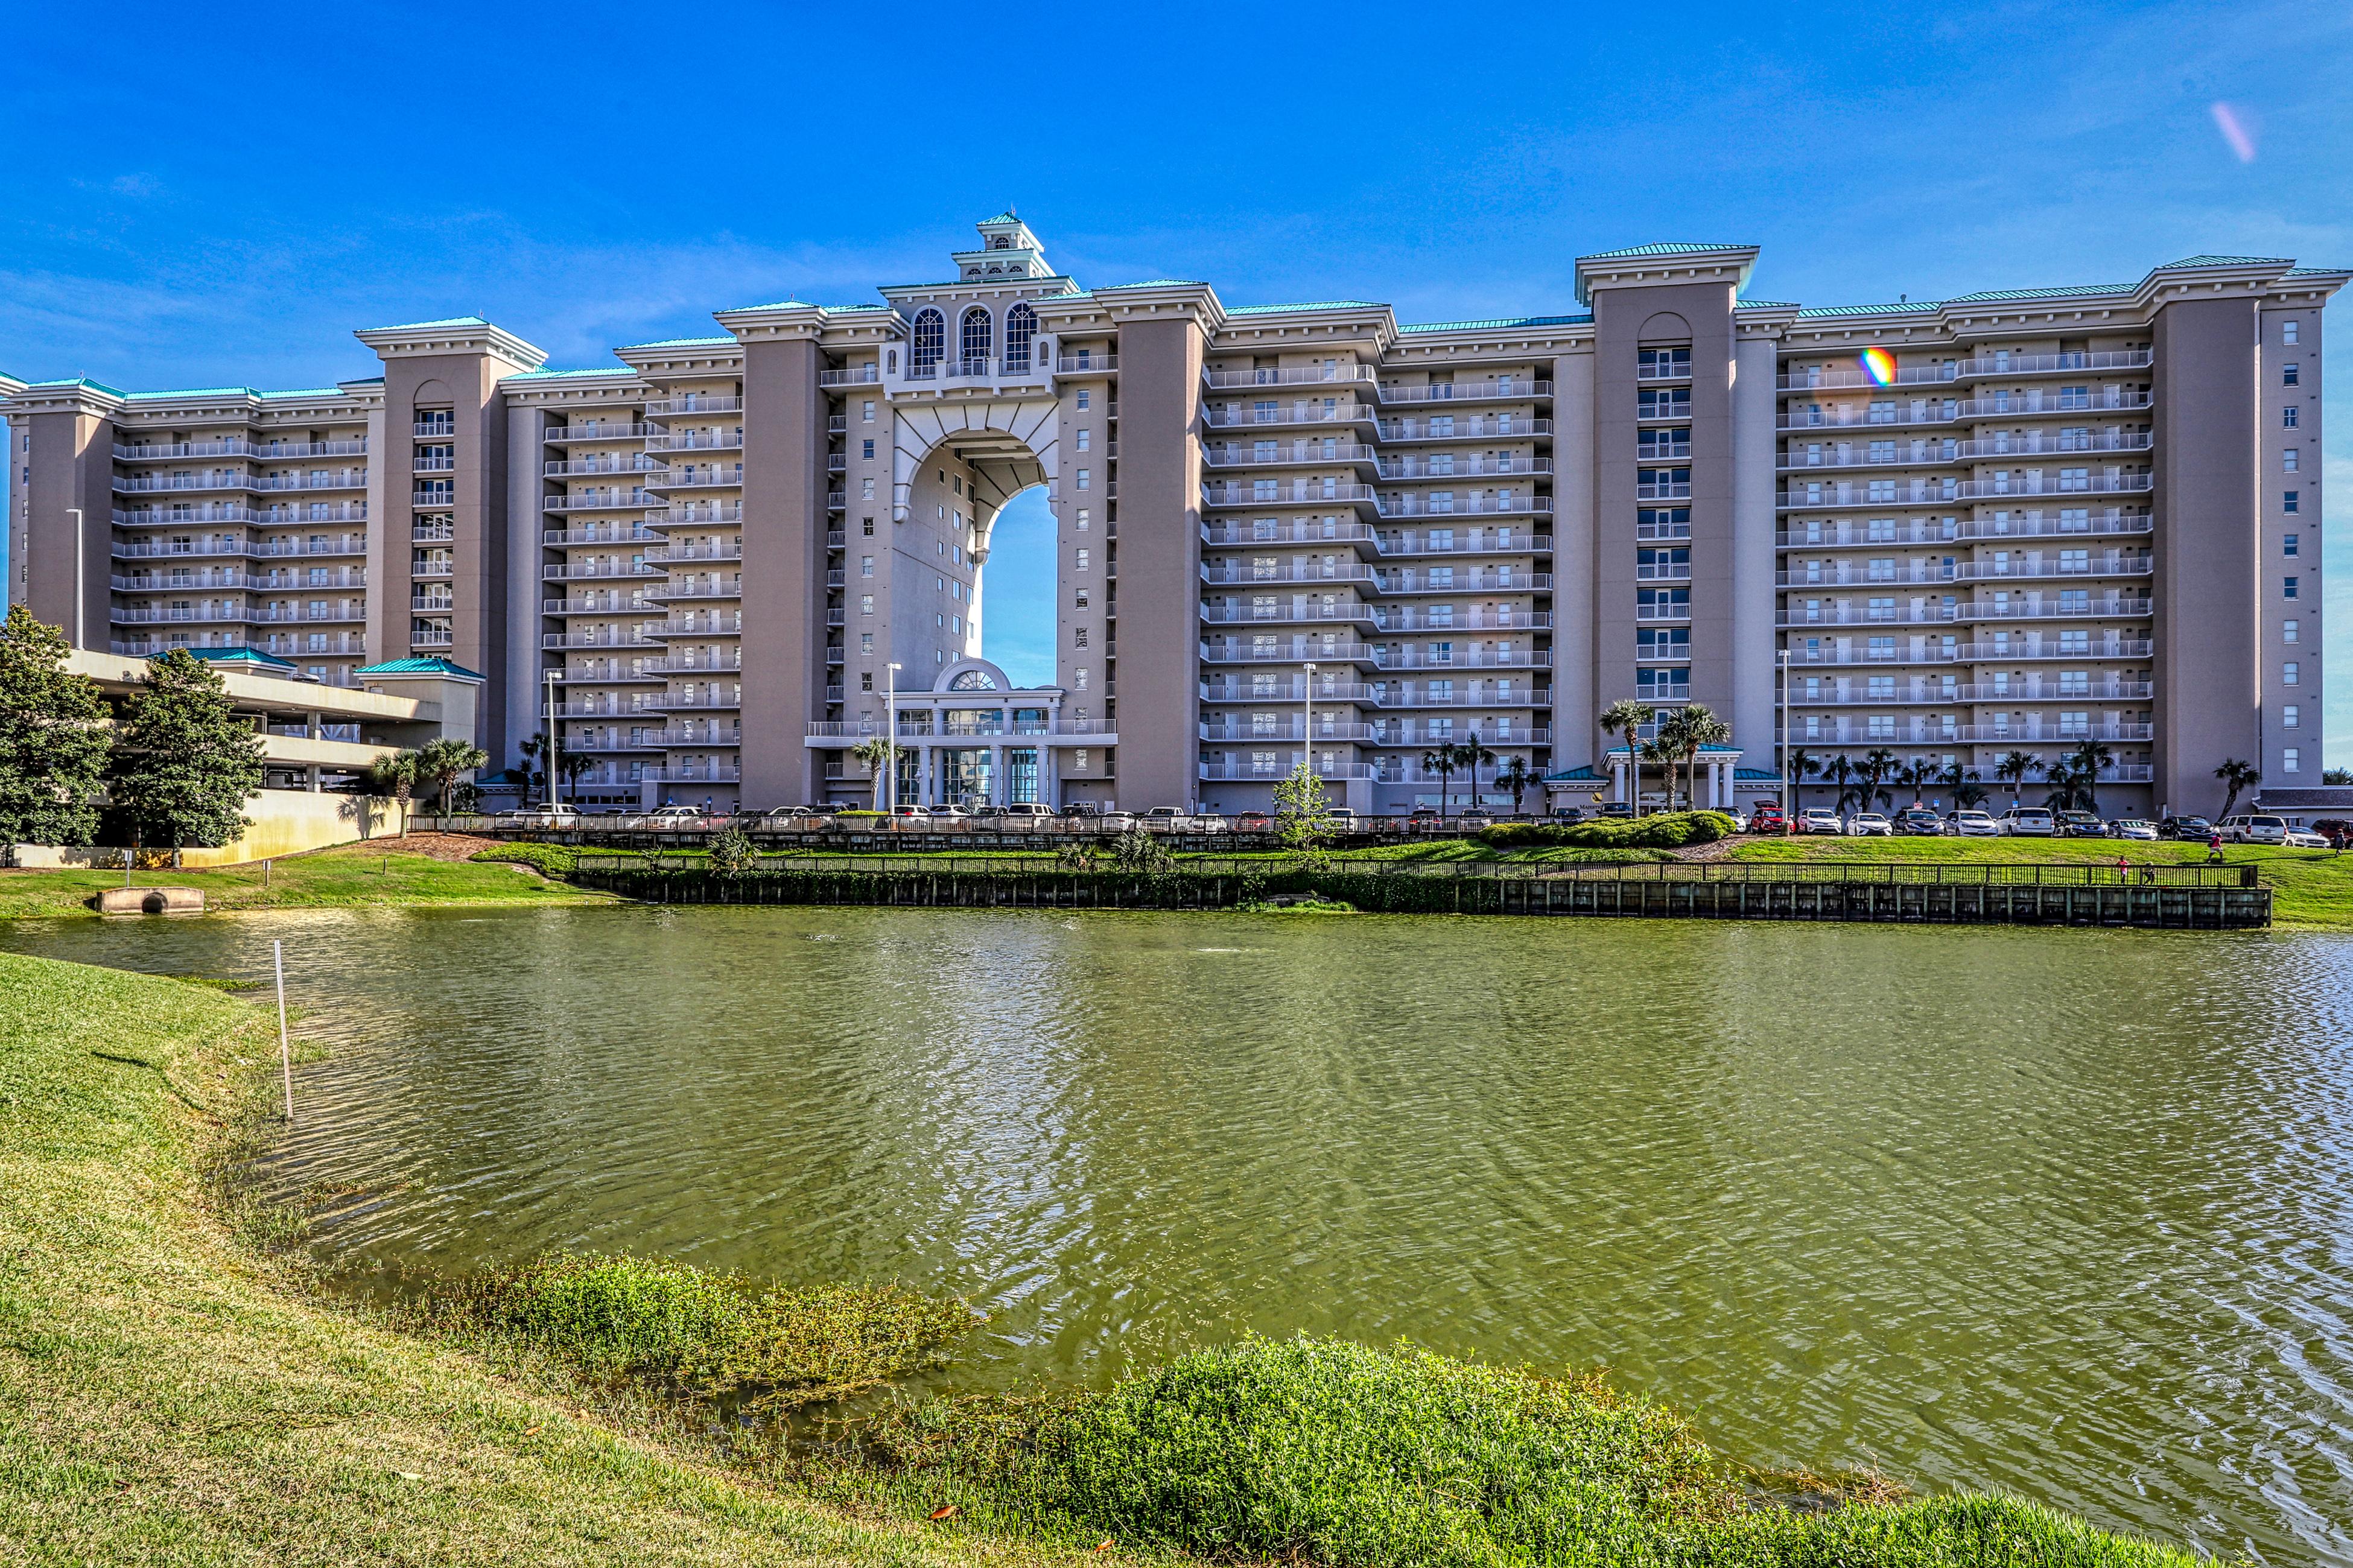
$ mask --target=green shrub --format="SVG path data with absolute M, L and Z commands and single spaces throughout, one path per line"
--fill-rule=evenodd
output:
M 886 814 L 875 810 L 860 808 L 839 811 L 832 814 L 837 819 L 873 819 L 885 817 Z
M 557 1352 L 593 1373 L 666 1379 L 708 1394 L 754 1390 L 771 1402 L 796 1405 L 849 1396 L 928 1362 L 978 1321 L 962 1302 L 935 1300 L 895 1286 L 831 1286 L 798 1290 L 763 1288 L 734 1275 L 712 1274 L 680 1262 L 617 1256 L 545 1257 L 512 1269 L 486 1273 L 442 1289 L 435 1303 L 445 1315 L 512 1335 Z
M 1617 849 L 1667 849 L 1717 841 L 1736 830 L 1731 816 L 1715 810 L 1656 815 L 1640 818 L 1605 818 L 1572 823 L 1506 823 L 1484 829 L 1477 836 L 1483 844 L 1499 848 L 1551 846 Z
M 732 826 L 712 839 L 708 851 L 709 860 L 713 870 L 723 876 L 737 876 L 757 868 L 760 862 L 759 850 L 751 838 L 740 828 Z
M 1336 1340 L 1253 1341 L 1194 1353 L 1102 1393 L 1025 1400 L 932 1401 L 879 1422 L 867 1453 L 926 1481 L 895 1489 L 902 1497 L 955 1498 L 993 1525 L 1071 1538 L 1108 1535 L 1124 1547 L 1175 1549 L 1222 1563 L 1274 1560 L 1362 1568 L 1642 1565 L 1667 1568 L 2195 1568 L 2192 1555 L 2113 1535 L 2019 1500 L 1977 1495 L 1889 1501 L 1893 1488 L 1817 1491 L 1808 1510 L 1776 1509 L 1671 1413 L 1613 1393 L 1597 1378 L 1563 1381 L 1401 1349 L 1387 1352 Z
M 578 869 L 579 851 L 566 847 L 534 843 L 515 843 L 501 845 L 479 851 L 468 858 L 476 862 L 522 864 L 533 867 L 545 876 L 553 878 L 568 877 Z

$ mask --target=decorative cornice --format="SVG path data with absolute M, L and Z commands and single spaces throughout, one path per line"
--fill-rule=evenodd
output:
M 354 331 L 353 335 L 385 359 L 473 354 L 501 359 L 521 370 L 535 369 L 547 360 L 545 352 L 480 318 L 468 317 L 444 321 Z
M 1746 285 L 1759 250 L 1753 244 L 1716 247 L 1670 246 L 1646 247 L 1579 258 L 1576 264 L 1576 296 L 1579 303 L 1590 305 L 1594 288 L 1650 287 L 1723 282 L 1736 292 Z

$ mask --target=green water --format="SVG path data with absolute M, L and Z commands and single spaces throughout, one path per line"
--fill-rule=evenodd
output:
M 1878 1466 L 1920 1488 L 2003 1487 L 2102 1521 L 2275 1562 L 2353 1561 L 2353 942 L 2327 937 L 1577 921 L 642 908 L 501 912 L 312 913 L 162 922 L 23 924 L 0 935 L 10 948 L 165 972 L 267 974 L 271 937 L 287 939 L 291 991 L 336 1054 L 297 1079 L 301 1117 L 269 1173 L 281 1187 L 352 1183 L 363 1194 L 326 1217 L 322 1250 L 362 1264 L 454 1269 L 550 1247 L 648 1250 L 795 1281 L 884 1276 L 971 1298 L 992 1320 L 950 1379 L 969 1387 L 1044 1377 L 1099 1383 L 1194 1343 L 1303 1329 L 1542 1365 L 1592 1364 L 1684 1410 L 1720 1447 L 1761 1466 Z

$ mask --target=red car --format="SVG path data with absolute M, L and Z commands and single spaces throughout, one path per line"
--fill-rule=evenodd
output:
M 1252 810 L 1241 813 L 1232 820 L 1235 830 L 1243 832 L 1264 831 L 1271 827 L 1271 820 L 1266 813 Z
M 1761 805 L 1754 808 L 1746 828 L 1747 833 L 1757 835 L 1787 835 L 1791 829 L 1778 805 Z

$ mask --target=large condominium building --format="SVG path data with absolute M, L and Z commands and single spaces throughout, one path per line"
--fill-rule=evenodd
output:
M 940 281 L 881 288 L 875 304 L 780 302 L 718 311 L 719 335 L 620 347 L 610 368 L 550 371 L 531 344 L 474 317 L 359 331 L 381 373 L 311 391 L 125 393 L 83 380 L 1 384 L 16 466 L 9 594 L 93 649 L 252 647 L 332 684 L 370 683 L 370 667 L 439 658 L 484 677 L 479 741 L 508 766 L 554 710 L 583 801 L 765 805 L 868 799 L 874 786 L 856 748 L 897 721 L 902 800 L 1257 807 L 1303 757 L 1359 812 L 1401 810 L 1469 785 L 1424 766 L 1437 747 L 1472 739 L 1526 771 L 1579 794 L 1613 786 L 1599 711 L 1617 698 L 1709 705 L 1734 733 L 1698 770 L 1704 801 L 1775 792 L 1780 768 L 1868 756 L 1994 773 L 2013 751 L 2052 763 L 2095 746 L 2103 805 L 2211 809 L 2220 762 L 2247 759 L 2274 784 L 2318 780 L 2322 704 L 2319 462 L 2322 307 L 2349 275 L 2262 258 L 2193 256 L 2128 284 L 1989 291 L 1940 301 L 1822 309 L 1744 299 L 1755 247 L 1664 243 L 1580 258 L 1574 310 L 1413 326 L 1363 300 L 1229 308 L 1208 284 L 1171 279 L 1091 289 L 1057 272 L 1014 214 L 988 221 Z M 1054 520 L 1057 676 L 1022 689 L 980 656 L 985 564 L 1005 504 L 1042 485 Z

